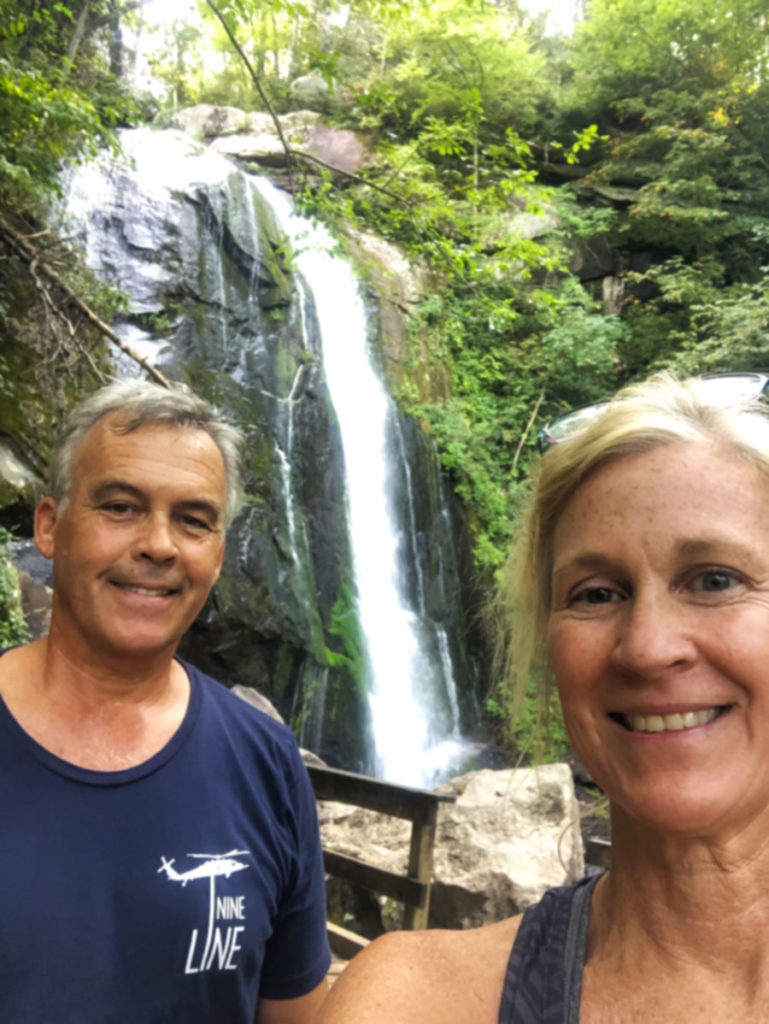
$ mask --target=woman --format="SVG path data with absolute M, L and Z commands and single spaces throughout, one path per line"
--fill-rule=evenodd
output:
M 396 933 L 378 940 L 352 962 L 325 1001 L 321 1024 L 454 1024 L 601 1024 L 769 1021 L 769 418 L 764 402 L 736 397 L 727 378 L 681 382 L 663 375 L 624 390 L 583 430 L 547 451 L 509 566 L 506 584 L 513 680 L 519 687 L 535 663 L 545 664 L 556 681 L 572 746 L 612 803 L 612 872 L 550 893 L 522 916 L 473 931 Z M 766 377 L 747 384 L 757 396 Z

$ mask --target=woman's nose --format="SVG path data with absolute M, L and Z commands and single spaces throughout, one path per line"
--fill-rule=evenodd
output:
M 671 594 L 661 595 L 634 596 L 629 599 L 617 619 L 617 635 L 612 654 L 613 663 L 627 672 L 644 677 L 653 677 L 673 667 L 683 667 L 691 662 L 695 654 L 695 646 L 686 626 L 687 616 Z

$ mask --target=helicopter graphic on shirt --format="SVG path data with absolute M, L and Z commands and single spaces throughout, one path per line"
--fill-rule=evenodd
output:
M 181 882 L 183 887 L 190 881 L 205 878 L 212 879 L 216 876 L 223 875 L 228 878 L 235 872 L 245 869 L 250 865 L 234 859 L 237 856 L 249 855 L 250 851 L 236 849 L 222 854 L 193 853 L 186 855 L 193 859 L 203 859 L 204 863 L 180 873 L 173 866 L 175 858 L 168 860 L 161 855 L 162 864 L 157 873 L 165 871 L 168 878 L 173 881 Z
M 236 857 L 251 856 L 251 851 L 233 849 L 224 853 L 189 853 L 186 857 L 203 862 L 185 871 L 178 871 L 174 866 L 175 858 L 167 858 L 161 855 L 161 865 L 157 873 L 164 873 L 170 881 L 180 882 L 183 889 L 190 881 L 209 879 L 209 908 L 207 926 L 204 939 L 198 928 L 192 929 L 185 967 L 185 975 L 214 970 L 237 970 L 238 952 L 242 950 L 241 937 L 245 931 L 245 896 L 216 896 L 216 879 L 223 876 L 227 878 L 251 866 Z

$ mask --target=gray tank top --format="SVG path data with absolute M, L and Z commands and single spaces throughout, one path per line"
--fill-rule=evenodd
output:
M 554 888 L 546 892 L 542 899 L 524 913 L 508 962 L 497 1024 L 579 1024 L 579 1009 L 583 967 L 592 893 L 600 873 L 583 879 L 571 886 Z

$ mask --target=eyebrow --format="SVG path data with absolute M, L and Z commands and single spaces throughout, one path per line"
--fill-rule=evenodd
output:
M 709 554 L 715 547 L 743 557 L 753 557 L 755 553 L 752 548 L 737 540 L 733 540 L 726 537 L 703 537 L 682 542 L 678 548 L 679 553 L 688 557 L 695 557 Z
M 560 575 L 567 571 L 578 569 L 590 571 L 597 571 L 614 569 L 617 565 L 616 560 L 609 557 L 599 552 L 592 552 L 588 551 L 579 554 L 559 566 L 553 566 L 552 576 L 554 580 Z
M 106 500 L 113 496 L 122 495 L 128 495 L 139 501 L 147 502 L 147 495 L 142 489 L 131 483 L 117 479 L 109 479 L 98 484 L 90 493 L 91 500 L 96 503 Z M 213 525 L 218 525 L 222 517 L 222 510 L 217 504 L 201 499 L 190 499 L 178 503 L 178 508 L 191 512 L 196 512 L 208 518 Z
M 715 549 L 726 552 L 733 557 L 752 558 L 755 553 L 748 545 L 724 536 L 714 536 L 688 539 L 677 544 L 675 550 L 678 557 L 688 558 L 709 557 Z M 587 551 L 578 554 L 559 566 L 553 566 L 552 577 L 554 582 L 562 574 L 575 569 L 594 572 L 611 571 L 617 568 L 616 560 L 599 552 Z

